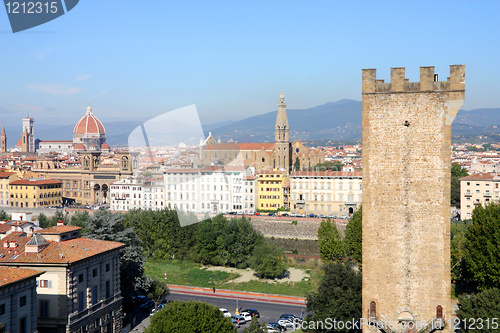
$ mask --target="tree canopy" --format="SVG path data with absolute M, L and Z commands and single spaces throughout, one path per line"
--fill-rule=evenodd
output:
M 362 263 L 362 207 L 359 208 L 352 216 L 347 225 L 345 231 L 345 242 L 346 254 L 360 264 Z
M 316 164 L 312 169 L 314 171 L 324 171 L 328 170 L 337 171 L 342 171 L 343 169 L 344 164 L 338 161 L 333 162 L 331 161 L 327 161 Z
M 500 289 L 495 288 L 493 289 L 489 289 L 470 296 L 466 295 L 459 297 L 459 308 L 456 313 L 462 323 L 461 332 L 497 332 L 500 327 L 500 321 L 499 317 L 500 313 Z
M 168 304 L 151 318 L 151 323 L 144 333 L 183 333 L 187 332 L 198 333 L 233 333 L 237 332 L 230 319 L 223 316 L 222 312 L 216 306 L 202 302 L 192 300 L 188 301 L 178 301 L 178 300 Z
M 341 261 L 346 257 L 345 245 L 344 241 L 338 230 L 335 222 L 332 222 L 330 218 L 326 220 L 322 220 L 318 229 L 318 243 L 319 247 L 320 255 L 323 260 L 336 261 Z
M 359 322 L 362 312 L 362 280 L 361 273 L 356 271 L 348 264 L 329 262 L 323 266 L 324 274 L 319 284 L 317 291 L 311 293 L 307 295 L 307 310 L 312 311 L 312 315 L 307 317 L 305 321 L 302 325 L 304 331 L 323 332 L 354 332 L 354 330 L 336 330 L 318 327 L 314 327 L 314 323 L 321 322 L 326 322 L 326 318 L 334 318 L 338 321 L 349 322 Z
M 256 247 L 250 260 L 251 267 L 256 270 L 256 275 L 261 278 L 276 278 L 284 276 L 287 272 L 288 265 L 287 264 L 287 259 L 283 249 L 269 244 L 266 242 Z
M 467 229 L 465 236 L 466 242 L 463 257 L 467 266 L 467 270 L 471 273 L 473 282 L 477 283 L 479 289 L 482 290 L 500 286 L 500 205 L 492 203 L 484 207 L 478 205 L 474 210 L 472 216 L 472 223 Z
M 467 169 L 463 168 L 459 163 L 452 163 L 451 168 L 451 206 L 456 206 L 454 207 L 460 208 L 460 181 L 459 179 L 463 177 L 468 176 L 468 172 Z

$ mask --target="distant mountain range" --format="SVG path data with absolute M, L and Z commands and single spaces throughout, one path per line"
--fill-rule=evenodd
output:
M 361 140 L 362 102 L 353 100 L 344 99 L 336 102 L 332 102 L 306 109 L 287 109 L 287 113 L 290 127 L 290 140 L 317 140 L 354 141 Z M 228 121 L 203 125 L 205 136 L 210 131 L 215 138 L 220 139 L 224 142 L 231 140 L 239 142 L 262 142 L 274 140 L 274 128 L 277 110 L 237 121 Z M 488 109 L 461 110 L 454 121 L 452 129 L 453 142 L 468 140 L 478 136 L 495 136 L 500 135 L 500 108 L 491 108 Z M 142 123 L 138 121 L 121 121 L 117 122 L 104 123 L 107 135 L 107 142 L 112 146 L 127 146 L 128 136 L 131 131 Z M 74 125 L 70 125 L 58 127 L 34 124 L 36 137 L 45 140 L 72 140 Z M 20 137 L 21 123 L 18 128 L 7 128 L 8 144 L 12 148 Z

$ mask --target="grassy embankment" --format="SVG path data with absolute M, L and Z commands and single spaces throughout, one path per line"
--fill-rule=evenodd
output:
M 264 279 L 255 280 L 247 282 L 235 283 L 230 281 L 238 277 L 240 274 L 217 271 L 210 271 L 196 262 L 185 260 L 165 260 L 159 261 L 149 258 L 145 266 L 145 273 L 153 277 L 164 278 L 164 273 L 167 273 L 167 284 L 187 285 L 211 288 L 214 286 L 219 289 L 223 289 L 264 293 L 287 295 L 304 297 L 307 293 L 316 289 L 321 276 L 321 261 L 316 259 L 310 260 L 292 261 L 291 266 L 297 268 L 303 269 L 310 275 L 310 279 L 297 282 L 279 282 L 279 280 L 268 280 L 267 287 Z

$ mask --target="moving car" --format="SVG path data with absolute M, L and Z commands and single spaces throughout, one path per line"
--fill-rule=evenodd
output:
M 278 323 L 282 326 L 286 327 L 287 329 L 290 328 L 295 328 L 296 326 L 292 320 L 283 318 L 280 318 L 278 321 Z

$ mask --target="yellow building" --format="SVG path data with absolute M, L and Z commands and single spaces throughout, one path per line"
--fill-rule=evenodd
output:
M 9 183 L 13 182 L 13 181 L 17 180 L 17 174 L 14 172 L 0 172 L 0 207 L 6 207 L 10 206 L 9 201 Z
M 257 208 L 259 210 L 276 210 L 280 208 L 284 207 L 284 185 L 289 182 L 289 181 L 286 175 L 286 171 L 280 171 L 275 170 L 271 171 L 263 171 L 259 174 L 258 179 L 258 185 Z
M 9 184 L 10 200 L 10 207 L 33 208 L 55 206 L 61 205 L 62 195 L 62 184 L 60 181 L 48 180 L 24 179 L 14 181 Z

